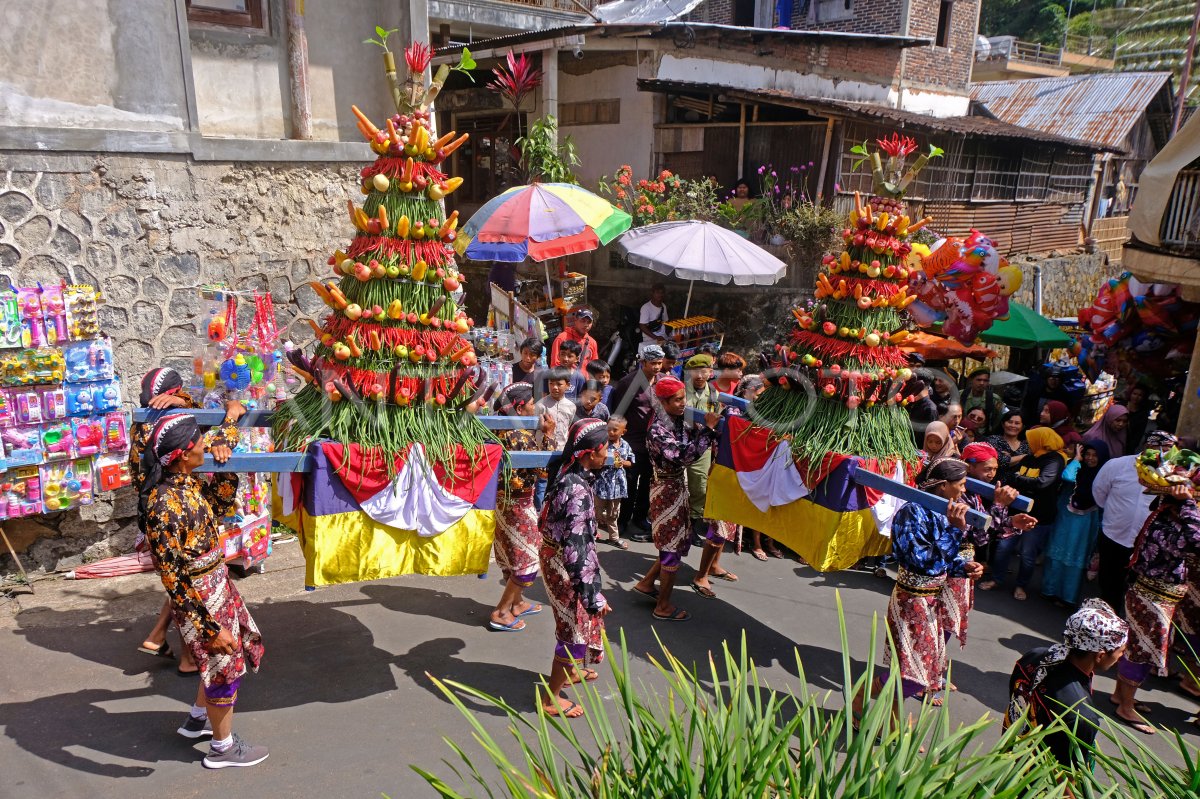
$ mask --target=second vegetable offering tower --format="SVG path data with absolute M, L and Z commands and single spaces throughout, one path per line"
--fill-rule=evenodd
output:
M 910 467 L 918 461 L 901 388 L 912 376 L 898 343 L 905 335 L 906 307 L 917 298 L 910 291 L 909 280 L 920 275 L 920 264 L 912 259 L 908 237 L 931 220 L 909 220 L 901 197 L 936 149 L 932 148 L 905 170 L 905 159 L 917 147 L 912 138 L 894 136 L 878 141 L 879 149 L 870 154 L 864 146 L 854 149 L 872 162 L 875 194 L 864 203 L 858 193 L 841 234 L 845 247 L 838 255 L 825 255 L 815 290 L 815 300 L 792 311 L 797 325 L 788 342 L 779 348 L 781 370 L 768 380 L 768 387 L 755 403 L 755 421 L 791 438 L 792 452 L 803 474 L 818 472 L 829 453 L 861 457 L 872 471 L 891 476 L 900 462 Z

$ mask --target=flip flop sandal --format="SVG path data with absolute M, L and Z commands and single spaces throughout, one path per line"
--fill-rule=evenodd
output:
M 165 641 L 160 645 L 156 647 L 147 645 L 150 641 L 145 641 L 138 647 L 138 651 L 157 657 L 172 657 L 172 653 L 169 642 Z
M 735 575 L 727 571 L 718 574 L 716 573 L 710 573 L 709 577 L 713 579 L 717 579 L 729 582 L 737 582 L 739 578 Z
M 189 670 L 185 670 L 177 667 L 176 671 L 178 676 L 187 677 L 191 677 L 196 675 L 199 673 L 199 669 Z
M 764 562 L 768 560 L 766 553 L 761 550 L 754 550 L 750 553 L 755 559 Z
M 574 676 L 568 679 L 568 684 L 577 684 L 581 682 L 589 682 L 598 679 L 599 675 L 597 671 L 589 668 L 586 668 L 581 670 L 577 670 Z M 578 678 L 582 675 L 582 679 Z
M 1147 735 L 1154 735 L 1156 731 L 1149 723 L 1142 720 L 1129 720 L 1115 714 L 1114 717 L 1123 724 L 1140 733 Z
M 640 589 L 635 586 L 632 589 L 634 592 L 651 599 L 656 600 L 658 599 L 659 593 L 657 589 L 653 589 L 646 591 Z
M 584 715 L 583 709 L 573 701 L 567 700 L 568 705 L 565 709 L 560 706 L 556 706 L 554 710 L 548 709 L 543 705 L 543 710 L 547 716 L 556 717 L 561 717 L 570 719 L 580 717 Z
M 1139 702 L 1135 702 L 1135 711 L 1142 715 L 1148 713 L 1152 710 L 1148 705 Z M 1109 698 L 1110 702 L 1114 707 L 1119 706 L 1119 702 L 1113 699 L 1110 694 Z
M 537 615 L 543 611 L 543 606 L 540 604 L 535 604 L 530 606 L 526 611 L 516 615 L 517 618 L 528 616 Z
M 652 616 L 656 619 L 666 621 L 685 621 L 690 619 L 690 613 L 678 607 L 670 616 L 662 616 L 652 611 Z
M 708 599 L 717 599 L 717 594 L 710 589 L 693 582 L 691 585 L 692 589 L 701 596 Z
M 489 619 L 488 625 L 493 631 L 504 632 L 516 632 L 525 629 L 525 622 L 517 617 L 511 624 L 506 625 Z
M 602 539 L 602 543 L 612 547 L 624 550 L 627 550 L 629 545 L 624 539 Z
M 775 549 L 767 550 L 767 554 L 773 558 L 777 558 L 781 559 L 785 557 L 781 550 Z

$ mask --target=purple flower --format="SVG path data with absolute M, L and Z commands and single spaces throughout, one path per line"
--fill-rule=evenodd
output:
M 809 167 L 815 166 L 813 161 L 809 161 L 807 165 Z
M 790 171 L 793 173 L 797 173 L 800 169 L 794 165 L 790 167 Z
M 760 166 L 757 172 L 760 175 L 764 174 L 765 168 L 765 164 L 764 166 Z
M 839 183 L 835 183 L 834 186 L 834 191 L 837 192 L 841 192 L 841 188 Z

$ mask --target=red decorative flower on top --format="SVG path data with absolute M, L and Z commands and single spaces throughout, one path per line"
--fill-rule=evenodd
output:
M 405 51 L 405 60 L 410 73 L 415 74 L 423 73 L 430 63 L 432 56 L 432 52 L 429 45 L 421 42 L 413 42 Z
M 880 149 L 891 157 L 896 158 L 903 158 L 915 151 L 917 147 L 917 143 L 913 138 L 905 136 L 901 137 L 898 133 L 893 132 L 891 138 L 877 139 L 877 143 Z

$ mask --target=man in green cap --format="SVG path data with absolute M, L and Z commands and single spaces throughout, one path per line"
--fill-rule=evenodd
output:
M 684 363 L 686 407 L 694 408 L 703 413 L 717 412 L 720 406 L 717 397 L 717 391 L 711 386 L 713 359 L 710 354 L 700 353 L 693 356 Z M 704 511 L 708 479 L 712 456 L 710 450 L 687 468 L 687 478 L 691 523 L 694 537 L 702 539 L 708 524 L 704 519 Z

